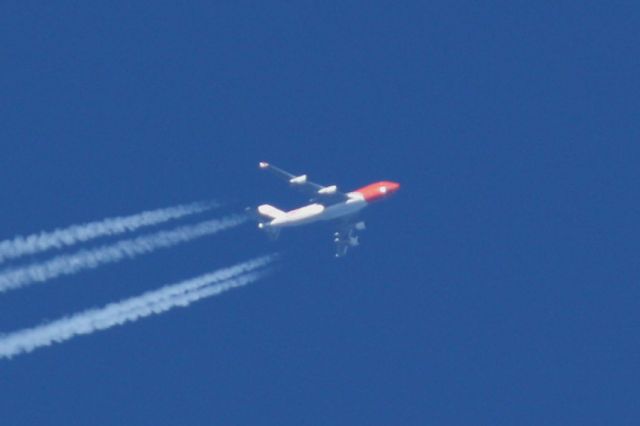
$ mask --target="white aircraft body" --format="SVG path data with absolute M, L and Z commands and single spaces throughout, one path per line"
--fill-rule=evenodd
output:
M 335 221 L 337 230 L 334 235 L 334 241 L 336 245 L 336 257 L 341 257 L 345 255 L 350 247 L 354 247 L 359 244 L 357 232 L 365 229 L 365 222 L 358 220 L 358 213 L 372 202 L 386 198 L 398 190 L 400 186 L 397 182 L 385 181 L 375 182 L 351 192 L 345 193 L 338 191 L 337 185 L 325 186 L 314 183 L 308 180 L 306 175 L 296 176 L 266 162 L 259 162 L 260 169 L 270 171 L 287 181 L 292 186 L 304 190 L 312 195 L 312 203 L 302 207 L 286 212 L 268 204 L 261 204 L 257 210 L 260 215 L 267 218 L 267 221 L 259 223 L 259 228 L 265 230 L 273 239 L 277 238 L 281 228 L 299 226 L 321 221 Z

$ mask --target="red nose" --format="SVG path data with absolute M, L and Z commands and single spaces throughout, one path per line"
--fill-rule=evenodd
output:
M 391 194 L 395 192 L 400 186 L 398 183 L 394 182 L 386 181 L 377 182 L 356 190 L 358 192 L 363 196 L 365 200 L 369 202 L 382 198 Z

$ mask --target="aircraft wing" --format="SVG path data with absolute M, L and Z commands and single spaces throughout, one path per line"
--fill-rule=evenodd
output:
M 335 256 L 337 258 L 346 256 L 347 252 L 351 247 L 355 247 L 359 245 L 359 237 L 357 232 L 366 229 L 364 221 L 355 222 L 357 221 L 353 220 L 343 222 L 334 234 L 335 252 Z
M 297 176 L 271 164 L 266 162 L 260 162 L 259 165 L 261 169 L 270 171 L 278 177 L 287 181 L 290 186 L 297 188 L 309 194 L 312 198 L 328 202 L 332 201 L 336 202 L 345 200 L 349 198 L 347 194 L 339 191 L 338 190 L 336 185 L 326 186 L 321 185 L 308 180 L 306 174 Z

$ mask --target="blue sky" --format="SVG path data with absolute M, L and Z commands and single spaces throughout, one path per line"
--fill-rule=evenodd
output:
M 5 2 L 0 8 L 0 93 L 1 189 L 0 238 L 192 201 L 214 199 L 224 204 L 211 218 L 264 202 L 290 209 L 306 200 L 256 169 L 259 159 L 349 190 L 383 178 L 403 184 L 395 198 L 367 210 L 362 246 L 343 261 L 334 261 L 330 235 L 321 227 L 286 233 L 273 245 L 249 225 L 147 256 L 0 295 L 0 331 L 4 333 L 137 294 L 266 253 L 283 253 L 278 269 L 263 281 L 178 310 L 0 362 L 0 410 L 3 424 L 597 424 L 636 424 L 640 415 L 637 395 L 640 306 L 638 255 L 639 110 L 638 9 L 632 2 L 536 2 L 532 4 L 459 2 L 358 2 L 328 4 L 308 2 L 191 2 L 187 3 Z

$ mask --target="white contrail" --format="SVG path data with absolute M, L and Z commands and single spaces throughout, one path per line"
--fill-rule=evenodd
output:
M 261 257 L 175 284 L 166 286 L 154 291 L 146 292 L 141 295 L 118 302 L 109 304 L 99 309 L 91 309 L 38 326 L 16 331 L 0 337 L 0 358 L 9 358 L 24 353 L 30 352 L 40 347 L 62 342 L 80 335 L 90 334 L 96 331 L 103 330 L 155 314 L 161 313 L 177 307 L 184 307 L 203 298 L 219 294 L 230 289 L 246 285 L 262 277 L 266 272 L 263 268 L 268 265 L 275 259 L 274 255 Z
M 103 220 L 76 225 L 61 229 L 24 236 L 18 236 L 9 240 L 0 241 L 0 263 L 10 259 L 15 259 L 26 255 L 39 253 L 51 249 L 64 247 L 88 241 L 99 237 L 110 236 L 137 230 L 142 227 L 157 225 L 168 221 L 203 212 L 216 207 L 217 203 L 207 202 L 189 204 L 148 211 L 128 216 L 108 218 Z
M 240 225 L 247 220 L 247 216 L 233 215 L 225 218 L 206 221 L 193 225 L 189 225 L 125 240 L 91 249 L 85 249 L 69 255 L 62 255 L 55 257 L 50 260 L 21 267 L 11 268 L 0 273 L 0 292 L 22 287 L 33 283 L 42 282 L 64 275 L 70 275 L 83 270 L 93 269 L 105 264 L 117 262 L 126 258 L 133 258 L 162 248 L 166 248 L 219 232 L 220 231 Z

